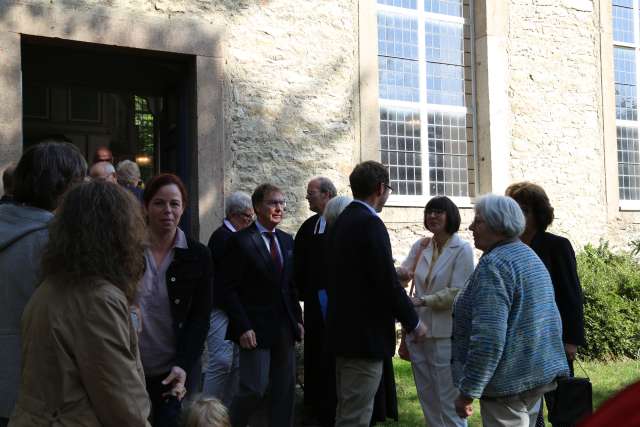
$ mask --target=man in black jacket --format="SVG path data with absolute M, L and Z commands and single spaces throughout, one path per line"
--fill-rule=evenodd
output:
M 326 353 L 325 338 L 325 329 L 327 272 L 325 260 L 326 244 L 326 221 L 322 215 L 326 205 L 337 193 L 334 185 L 327 177 L 316 177 L 308 182 L 306 198 L 311 211 L 316 213 L 302 224 L 295 237 L 295 281 L 299 295 L 304 302 L 305 339 L 304 348 L 304 394 L 305 412 L 309 412 L 321 426 L 333 426 L 336 401 L 334 360 Z
M 295 367 L 294 340 L 300 340 L 304 332 L 300 308 L 292 282 L 293 272 L 293 238 L 288 233 L 275 229 L 282 219 L 286 205 L 282 191 L 271 184 L 262 184 L 256 188 L 252 196 L 252 201 L 257 218 L 254 224 L 234 234 L 228 241 L 222 265 L 223 304 L 229 318 L 227 337 L 240 344 L 240 386 L 229 410 L 233 427 L 245 427 L 253 412 L 261 405 L 269 388 L 269 427 L 292 426 L 295 382 Z
M 221 281 L 222 276 L 215 274 L 222 269 L 222 260 L 227 241 L 234 233 L 252 225 L 254 213 L 250 197 L 244 192 L 234 192 L 225 199 L 225 218 L 222 225 L 212 233 L 208 243 L 212 258 L 214 270 L 213 299 L 213 308 L 210 319 L 210 325 L 207 338 L 207 368 L 205 374 L 203 386 L 203 393 L 208 396 L 216 397 L 229 407 L 238 387 L 239 378 L 238 373 L 239 353 L 237 345 L 233 341 L 225 339 L 228 325 L 228 317 L 222 308 Z
M 336 356 L 336 375 L 338 398 L 335 427 L 369 426 L 373 406 L 373 400 L 381 380 L 384 358 L 393 356 L 395 352 L 395 319 L 399 320 L 411 339 L 423 340 L 427 329 L 419 320 L 410 300 L 398 280 L 393 262 L 390 241 L 385 225 L 376 213 L 381 211 L 391 191 L 388 172 L 382 164 L 372 161 L 366 161 L 356 166 L 349 177 L 354 200 L 338 218 L 329 234 L 328 250 L 329 258 L 329 282 L 328 339 L 330 348 Z

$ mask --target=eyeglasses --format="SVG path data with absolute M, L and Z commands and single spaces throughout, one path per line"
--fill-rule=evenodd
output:
M 267 200 L 264 204 L 271 208 L 275 208 L 278 206 L 283 207 L 281 208 L 286 208 L 286 201 L 284 200 Z
M 393 188 L 387 184 L 383 184 L 385 187 L 389 192 L 390 193 L 394 192 L 393 191 Z
M 438 216 L 444 214 L 445 214 L 445 210 L 441 209 L 429 209 L 425 211 L 425 216 L 433 215 L 434 216 Z
M 322 191 L 318 190 L 312 190 L 314 191 L 310 191 L 306 192 L 306 196 L 308 197 L 312 197 L 317 194 L 322 193 Z
M 243 212 L 238 213 L 236 214 L 241 217 L 245 220 L 248 221 L 252 221 L 254 217 L 254 215 Z

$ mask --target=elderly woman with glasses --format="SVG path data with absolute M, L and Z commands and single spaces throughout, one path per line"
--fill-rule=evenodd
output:
M 513 199 L 504 196 L 488 195 L 478 199 L 475 208 L 475 217 L 470 227 L 475 245 L 483 254 L 467 285 L 459 294 L 454 304 L 452 370 L 454 383 L 460 392 L 454 403 L 460 417 L 468 417 L 472 412 L 473 399 L 479 399 L 483 424 L 493 426 L 534 425 L 543 394 L 554 389 L 557 377 L 569 375 L 562 339 L 562 324 L 555 302 L 552 282 L 547 270 L 534 251 L 518 239 L 525 227 L 525 219 L 519 206 Z
M 412 278 L 415 295 L 412 299 L 422 321 L 427 327 L 427 339 L 419 343 L 407 340 L 417 392 L 426 422 L 430 427 L 465 426 L 467 421 L 457 416 L 453 403 L 457 393 L 451 379 L 451 355 L 452 307 L 454 298 L 464 285 L 473 271 L 473 251 L 470 245 L 457 235 L 461 221 L 459 209 L 447 196 L 437 196 L 428 201 L 424 211 L 424 226 L 429 232 L 433 233 L 432 237 L 421 238 L 415 242 L 409 254 L 398 270 L 399 277 L 407 281 Z

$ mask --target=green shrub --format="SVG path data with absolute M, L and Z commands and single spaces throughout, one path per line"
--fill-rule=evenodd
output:
M 640 266 L 629 253 L 614 254 L 605 243 L 601 242 L 598 248 L 588 244 L 577 257 L 578 270 L 585 298 L 585 326 L 587 345 L 580 351 L 585 358 L 605 360 L 626 357 L 637 358 L 640 350 Z

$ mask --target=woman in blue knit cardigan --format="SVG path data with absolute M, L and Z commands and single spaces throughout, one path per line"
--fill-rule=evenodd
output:
M 473 233 L 475 247 L 484 252 L 467 285 L 459 294 L 454 304 L 452 367 L 454 383 L 460 392 L 454 404 L 461 418 L 471 415 L 473 399 L 480 399 L 481 414 L 484 426 L 534 426 L 543 394 L 556 388 L 556 377 L 569 375 L 562 339 L 562 323 L 555 303 L 553 286 L 548 271 L 534 252 L 517 238 L 525 227 L 525 220 L 519 205 L 512 199 L 504 196 L 488 195 L 479 199 L 475 206 L 475 216 L 470 228 Z

